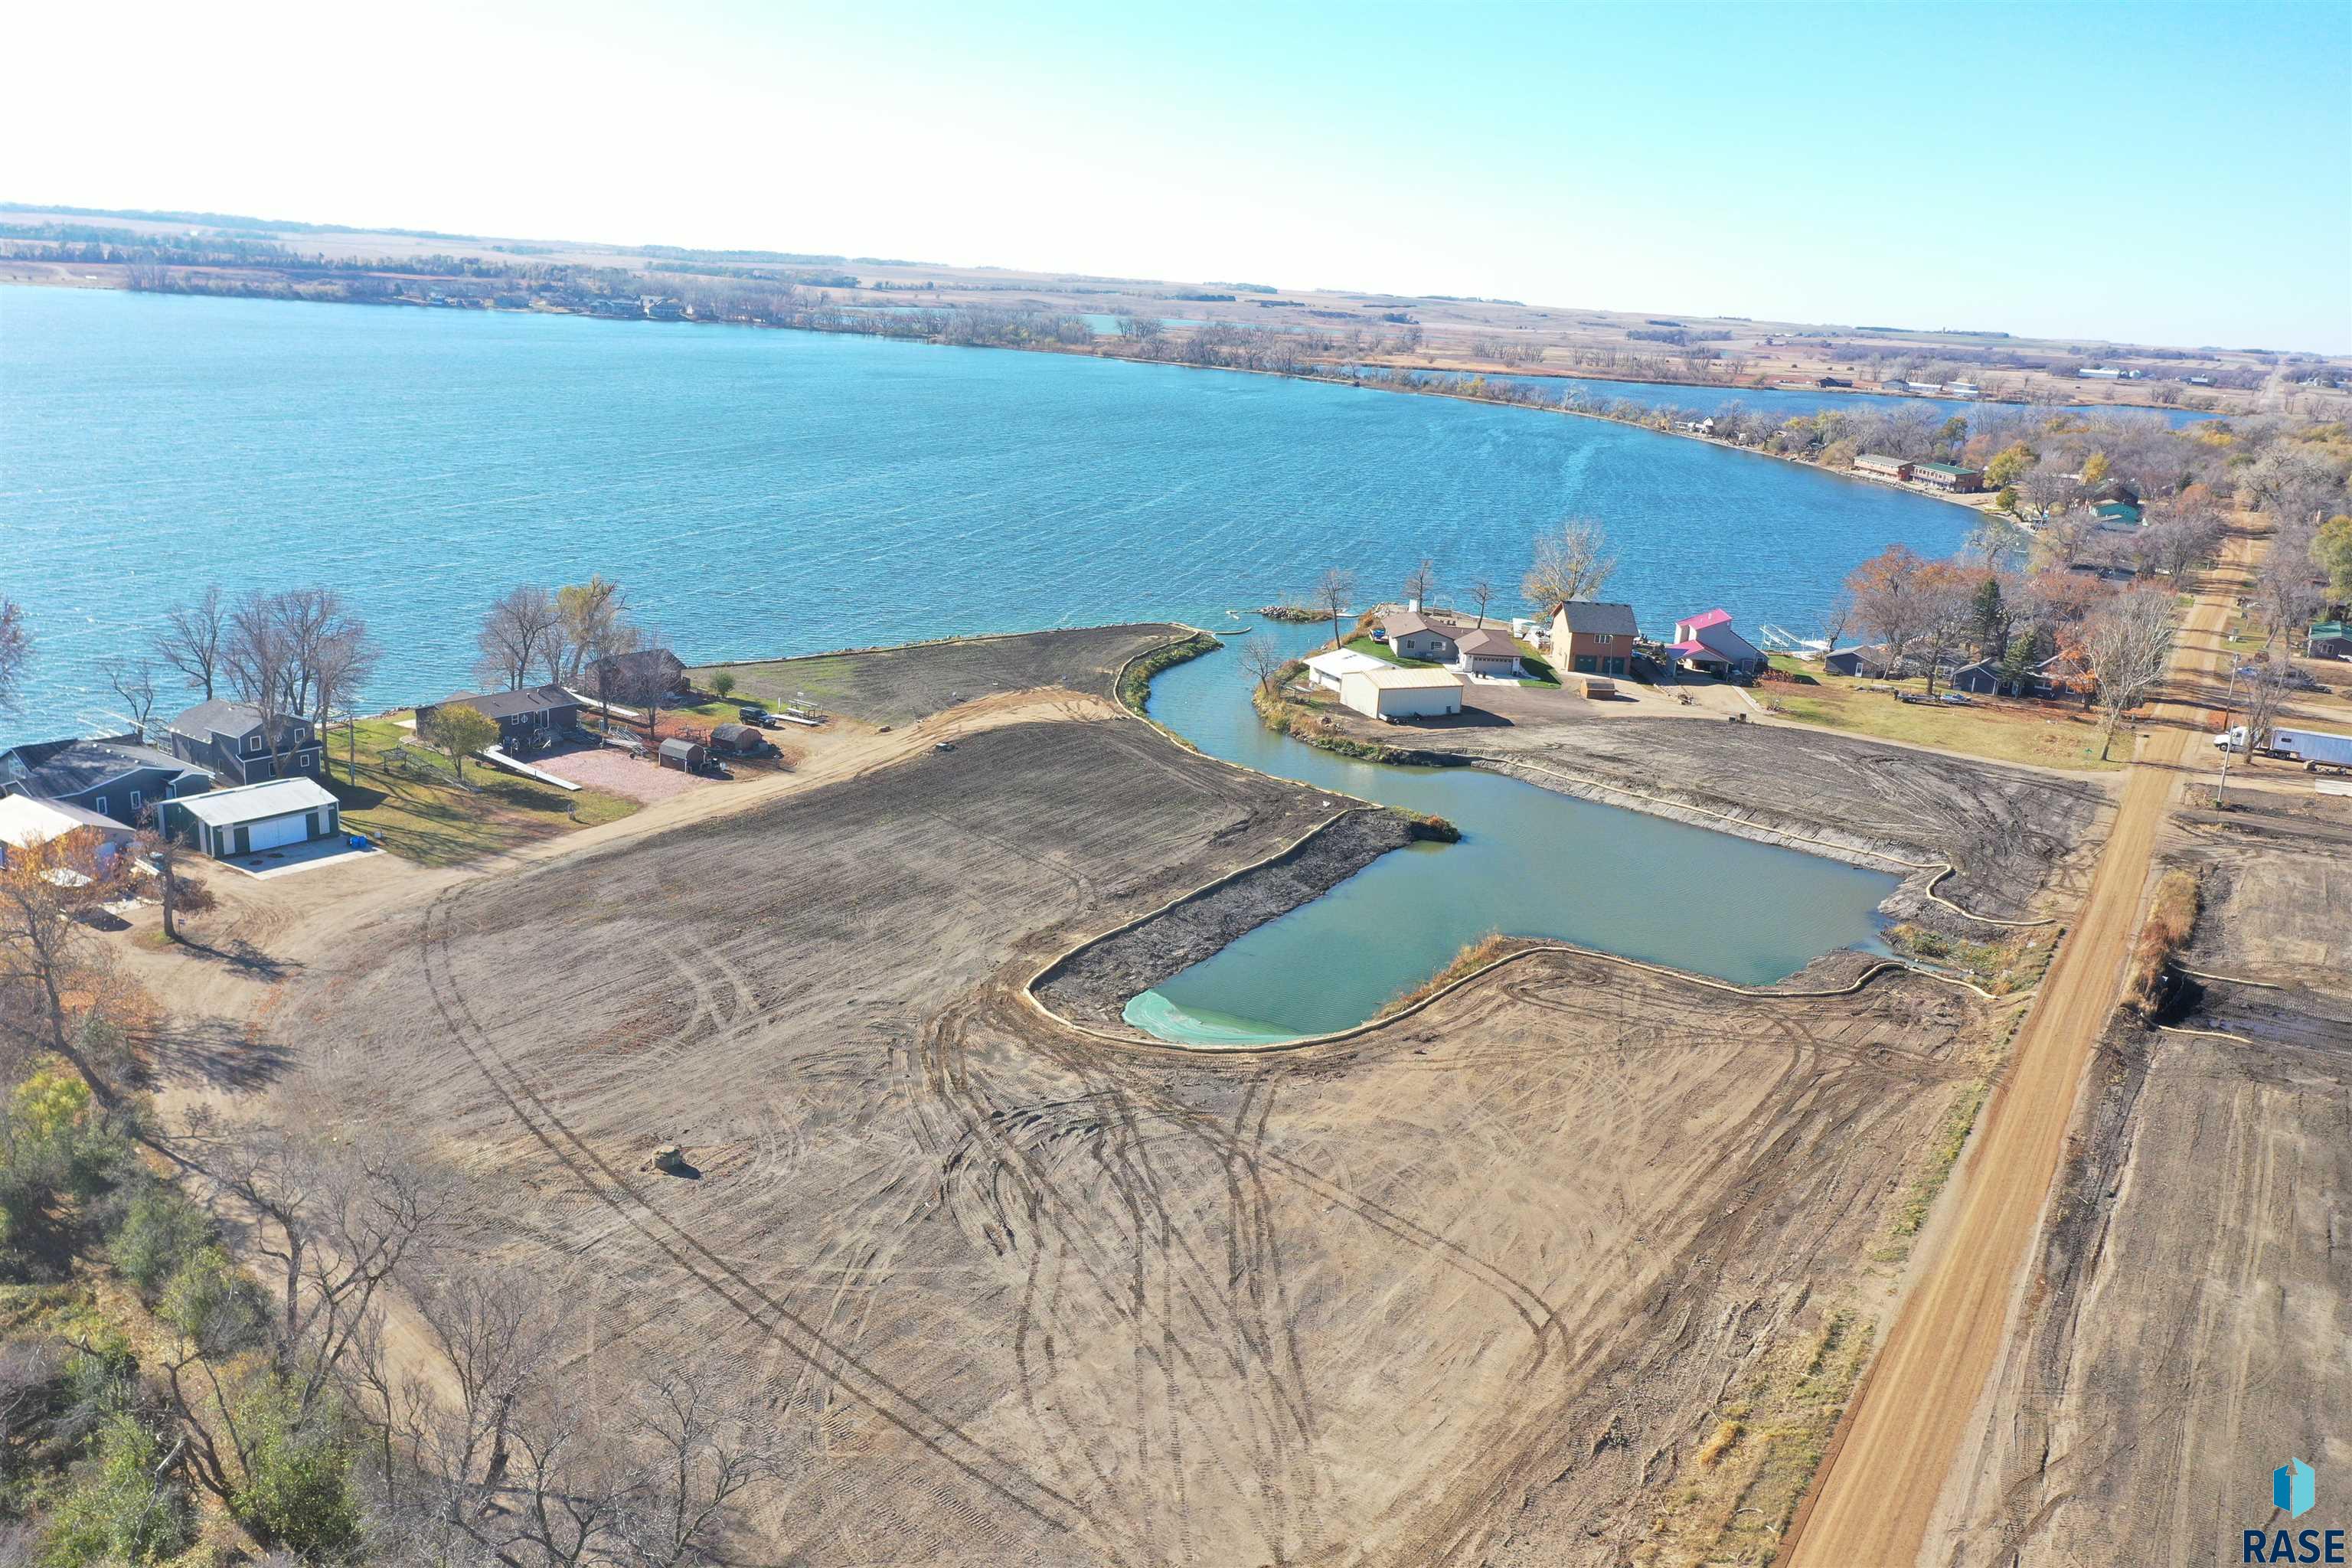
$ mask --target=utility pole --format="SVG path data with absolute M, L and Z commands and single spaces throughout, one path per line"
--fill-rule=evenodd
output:
M 2225 697 L 2221 769 L 2215 804 L 2217 811 L 2227 811 L 2226 792 L 2231 757 L 2234 749 L 2231 742 L 2231 721 L 2234 704 L 2234 691 L 2238 678 L 2234 668 Z M 2247 738 L 2250 758 L 2253 736 L 2250 733 Z

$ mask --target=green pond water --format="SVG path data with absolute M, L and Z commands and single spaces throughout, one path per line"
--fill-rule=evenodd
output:
M 1344 759 L 1267 731 L 1249 704 L 1237 657 L 1229 649 L 1165 671 L 1153 682 L 1151 714 L 1209 753 L 1301 782 L 1451 820 L 1464 831 L 1459 844 L 1419 844 L 1390 853 L 1326 893 L 1130 1000 L 1125 1020 L 1158 1037 L 1185 1044 L 1260 1045 L 1349 1027 L 1445 966 L 1465 944 L 1491 932 L 1559 940 L 1750 985 L 1783 979 L 1822 954 L 1849 946 L 1884 952 L 1877 906 L 1898 884 L 1895 876 L 1556 793 L 1482 769 L 1402 769 Z M 1303 650 L 1328 634 L 1315 626 L 1265 628 Z

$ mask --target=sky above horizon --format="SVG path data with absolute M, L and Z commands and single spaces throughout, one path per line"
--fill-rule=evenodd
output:
M 1499 297 L 1546 304 L 2179 344 L 2352 352 L 2352 4 L 2312 4 L 1404 5 L 1245 8 L 1024 5 L 995 16 L 927 0 L 859 14 L 749 4 L 420 3 L 394 11 L 276 3 L 219 10 L 134 0 L 99 7 L 33 6 L 9 23 L 12 136 L 0 154 L 0 200 L 194 210 L 513 237 L 825 252 L 1172 279 Z

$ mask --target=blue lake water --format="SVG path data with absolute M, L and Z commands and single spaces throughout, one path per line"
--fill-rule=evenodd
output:
M 1751 985 L 1780 980 L 1821 954 L 1849 945 L 1883 952 L 1876 906 L 1897 886 L 1895 876 L 1559 794 L 1483 770 L 1397 768 L 1345 759 L 1268 731 L 1250 706 L 1237 656 L 1229 648 L 1165 671 L 1153 681 L 1150 713 L 1210 753 L 1312 784 L 1451 819 L 1464 833 L 1459 844 L 1421 844 L 1390 853 L 1320 898 L 1267 924 L 1129 1002 L 1127 1021 L 1165 1039 L 1204 1044 L 1255 1044 L 1348 1028 L 1444 967 L 1465 944 L 1491 932 L 1556 939 Z M 1302 652 L 1328 634 L 1321 627 L 1268 625 L 1264 629 Z
M 611 576 L 691 660 L 778 655 L 950 634 L 1171 616 L 1199 620 L 1303 594 L 1327 565 L 1355 567 L 1368 597 L 1389 595 L 1424 554 L 1454 584 L 1482 573 L 1515 585 L 1536 530 L 1569 513 L 1600 518 L 1623 554 L 1612 589 L 1652 624 L 1719 603 L 1740 620 L 1808 627 L 1848 570 L 1893 541 L 1937 556 L 1958 548 L 1972 519 L 1959 508 L 1777 461 L 1596 421 L 1253 375 L 785 331 L 27 288 L 0 288 L 0 593 L 26 604 L 40 649 L 26 715 L 0 721 L 0 743 L 107 722 L 101 658 L 138 647 L 162 608 L 215 580 L 231 591 L 330 583 L 364 610 L 387 654 L 367 698 L 391 706 L 467 686 L 475 625 L 490 598 L 515 584 Z

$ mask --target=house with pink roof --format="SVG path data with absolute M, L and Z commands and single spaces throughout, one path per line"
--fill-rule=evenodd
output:
M 1678 667 L 1718 678 L 1752 675 L 1765 668 L 1769 660 L 1761 650 L 1736 631 L 1728 611 L 1718 608 L 1678 620 L 1665 651 Z

